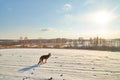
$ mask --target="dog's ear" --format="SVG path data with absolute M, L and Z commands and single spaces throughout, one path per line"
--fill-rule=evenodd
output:
M 48 54 L 51 55 L 51 53 Z

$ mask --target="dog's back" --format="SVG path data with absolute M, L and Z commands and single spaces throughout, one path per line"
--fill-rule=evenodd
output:
M 44 55 L 40 57 L 41 60 L 46 59 L 48 59 L 51 55 L 51 53 L 47 54 L 49 55 Z

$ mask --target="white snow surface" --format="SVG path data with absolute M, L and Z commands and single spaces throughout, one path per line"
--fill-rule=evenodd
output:
M 65 49 L 0 49 L 0 80 L 120 80 L 120 52 L 99 51 L 85 50 L 66 49 Z M 47 63 L 39 66 L 35 66 L 38 62 L 40 56 L 48 54 L 49 53 L 53 54 L 52 55 L 48 60 Z M 25 70 L 24 69 L 29 68 L 31 67 L 31 69 Z M 20 71 L 22 68 L 23 70 L 24 71 Z

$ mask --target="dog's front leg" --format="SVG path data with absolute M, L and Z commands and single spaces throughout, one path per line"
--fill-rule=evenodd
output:
M 47 63 L 47 59 L 46 58 L 44 63 Z

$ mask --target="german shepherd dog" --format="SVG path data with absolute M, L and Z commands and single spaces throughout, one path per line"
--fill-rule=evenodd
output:
M 51 56 L 51 53 L 47 54 L 49 55 L 42 55 L 39 59 L 39 60 L 38 64 L 42 64 L 46 63 L 48 58 Z

